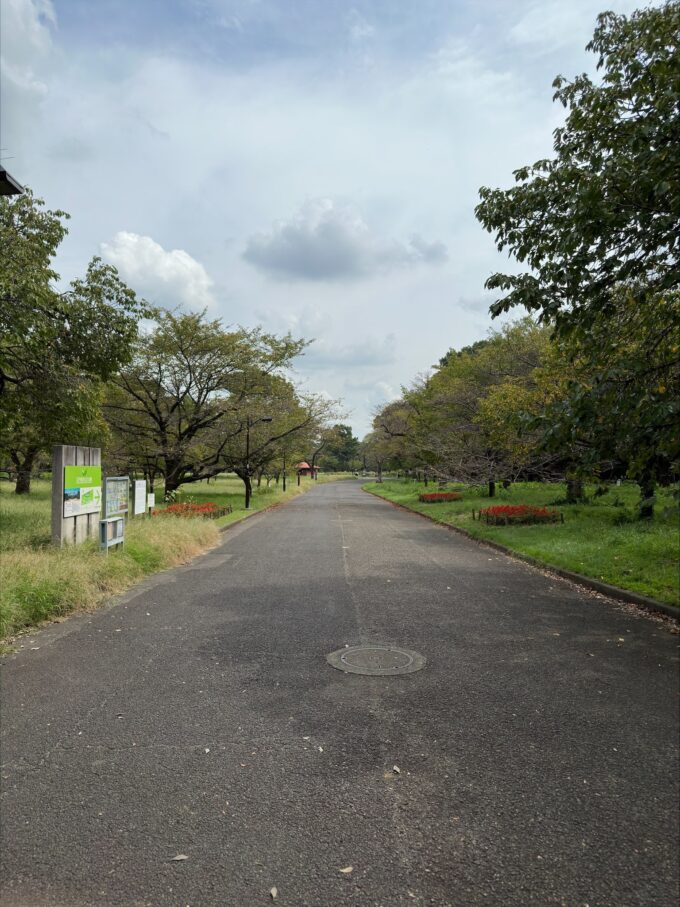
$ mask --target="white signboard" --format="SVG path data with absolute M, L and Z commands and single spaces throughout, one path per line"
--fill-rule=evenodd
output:
M 134 515 L 144 514 L 146 510 L 146 480 L 134 480 Z
M 147 496 L 147 509 L 151 509 L 155 507 L 155 493 L 149 493 Z

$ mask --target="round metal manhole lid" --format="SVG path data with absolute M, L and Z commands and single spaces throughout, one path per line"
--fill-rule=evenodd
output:
M 385 676 L 412 673 L 423 668 L 426 663 L 426 658 L 418 653 L 413 651 L 392 646 L 376 645 L 363 645 L 359 646 L 346 647 L 328 655 L 327 662 L 333 667 L 344 672 L 366 675 Z

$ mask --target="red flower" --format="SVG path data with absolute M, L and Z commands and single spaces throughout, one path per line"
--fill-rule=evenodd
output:
M 200 504 L 189 502 L 168 505 L 165 509 L 153 511 L 153 515 L 170 515 L 184 517 L 188 517 L 199 516 L 203 517 L 216 518 L 233 511 L 230 505 L 218 507 L 214 502 L 208 502 Z
M 558 511 L 530 505 L 496 505 L 479 511 L 480 519 L 484 519 L 488 523 L 495 524 L 557 522 L 562 517 Z
M 462 496 L 458 493 L 454 492 L 436 492 L 434 493 L 424 493 L 419 495 L 419 500 L 422 502 L 430 503 L 454 501 L 461 500 Z

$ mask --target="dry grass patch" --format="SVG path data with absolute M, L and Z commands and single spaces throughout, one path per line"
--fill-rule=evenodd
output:
M 50 547 L 33 548 L 24 546 L 4 551 L 0 559 L 0 637 L 5 637 L 37 623 L 63 615 L 72 611 L 93 608 L 113 594 L 120 593 L 148 574 L 183 563 L 217 543 L 220 532 L 211 520 L 164 518 L 162 525 L 148 520 L 127 523 L 126 540 L 122 550 L 113 550 L 107 555 L 101 553 L 94 542 L 59 549 Z

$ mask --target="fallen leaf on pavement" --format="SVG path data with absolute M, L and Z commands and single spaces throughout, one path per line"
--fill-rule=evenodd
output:
M 274 900 L 278 897 L 278 890 L 276 886 L 273 886 L 270 890 L 270 895 L 273 901 Z
M 353 866 L 348 866 L 340 869 L 339 872 L 345 874 L 350 874 L 353 870 Z
M 400 774 L 401 772 L 400 768 L 396 765 L 394 765 L 393 768 L 393 772 L 396 774 Z
M 189 859 L 188 855 L 183 854 L 179 854 L 174 857 L 170 860 L 173 862 L 185 861 Z

